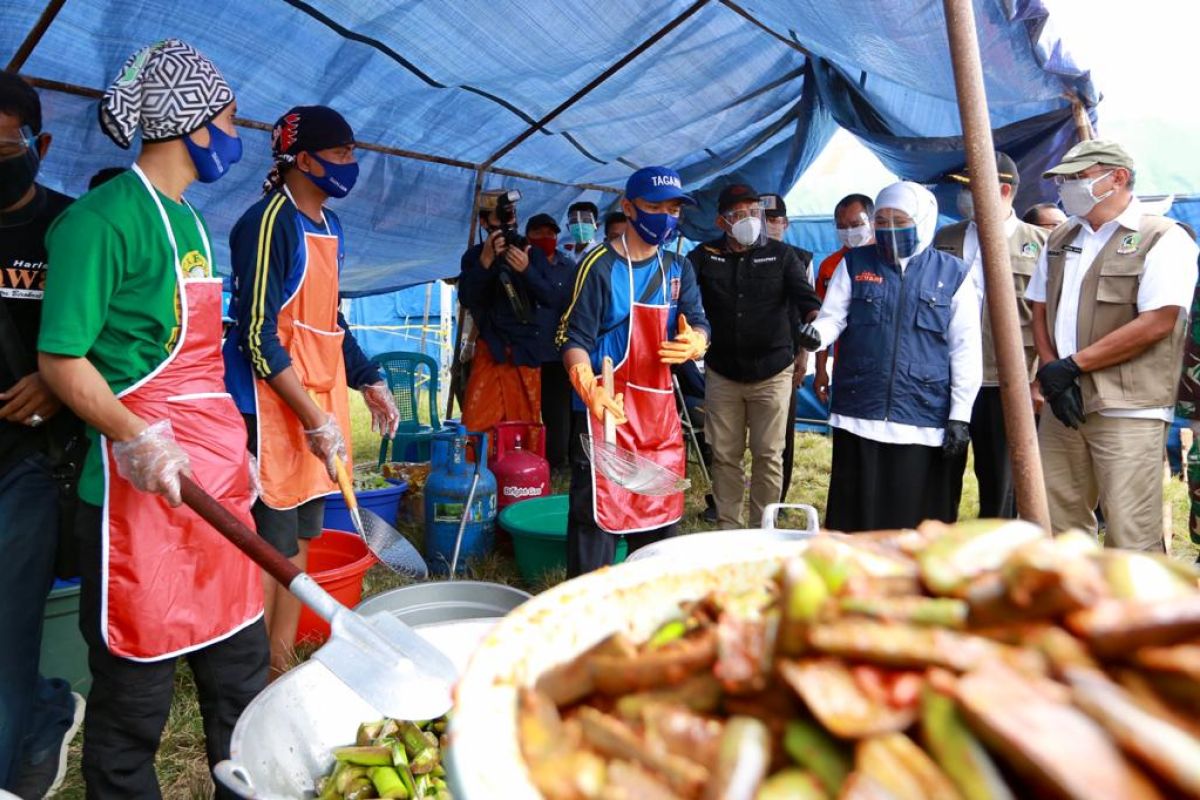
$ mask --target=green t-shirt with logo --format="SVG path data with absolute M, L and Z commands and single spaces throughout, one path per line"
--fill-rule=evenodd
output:
M 53 223 L 46 236 L 49 263 L 38 349 L 51 354 L 88 358 L 116 394 L 151 373 L 174 349 L 180 330 L 181 312 L 173 252 L 157 207 L 139 176 L 130 171 L 84 195 Z M 174 234 L 185 273 L 193 277 L 210 277 L 213 273 L 195 217 L 188 207 L 158 193 Z M 99 506 L 103 501 L 103 474 L 97 431 L 88 428 L 92 442 L 79 485 L 80 499 Z

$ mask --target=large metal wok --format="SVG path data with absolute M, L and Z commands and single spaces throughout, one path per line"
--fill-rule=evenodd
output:
M 537 800 L 541 797 L 529 779 L 518 747 L 516 711 L 518 687 L 530 684 L 550 667 L 565 662 L 616 631 L 624 631 L 635 640 L 643 640 L 678 611 L 680 601 L 699 598 L 716 589 L 736 591 L 757 586 L 774 574 L 784 560 L 803 549 L 807 542 L 795 539 L 744 543 L 736 553 L 720 547 L 701 563 L 651 557 L 593 572 L 562 584 L 534 597 L 501 621 L 476 650 L 455 691 L 455 706 L 450 726 L 452 745 L 447 754 L 449 782 L 456 800 Z

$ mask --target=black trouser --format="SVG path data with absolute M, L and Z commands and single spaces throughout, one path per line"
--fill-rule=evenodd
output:
M 177 658 L 140 663 L 110 654 L 100 634 L 101 568 L 102 564 L 101 509 L 81 502 L 75 526 L 80 539 L 81 594 L 80 601 L 80 628 L 89 648 L 89 664 L 93 681 L 86 708 L 82 769 L 89 799 L 157 798 L 161 796 L 154 767 L 155 756 L 170 709 Z M 234 635 L 186 656 L 195 678 L 210 767 L 229 756 L 230 741 L 236 721 L 249 702 L 267 685 L 269 653 L 264 622 L 260 619 Z M 237 797 L 218 785 L 217 798 Z
M 945 459 L 940 448 L 913 444 L 895 444 L 876 442 L 834 427 L 833 432 L 833 456 L 825 525 L 827 529 L 848 532 L 911 528 L 928 518 L 953 523 L 957 518 L 957 499 L 953 491 L 953 475 L 957 459 Z
M 560 359 L 552 362 L 544 362 L 541 367 L 541 401 L 542 421 L 545 427 L 546 445 L 545 449 L 547 462 L 553 470 L 567 465 L 571 438 L 571 388 L 566 370 Z
M 590 462 L 584 454 L 572 458 L 567 535 L 567 573 L 569 578 L 612 564 L 615 554 L 617 540 L 615 535 L 604 531 L 595 524 Z M 675 535 L 679 525 L 675 523 L 657 529 L 625 536 L 630 554 L 644 546 Z M 576 412 L 572 414 L 572 435 L 576 438 L 587 430 L 587 415 Z
M 986 386 L 981 388 L 974 403 L 970 425 L 971 444 L 974 456 L 974 471 L 978 481 L 980 510 L 978 515 L 982 518 L 1016 518 L 1015 496 L 999 387 Z
M 786 503 L 792 477 L 795 448 L 797 397 L 797 387 L 793 387 L 787 414 L 787 424 L 785 432 L 785 447 L 783 453 L 783 480 L 781 490 L 780 503 Z

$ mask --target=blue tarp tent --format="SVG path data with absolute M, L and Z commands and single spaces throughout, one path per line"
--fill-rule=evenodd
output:
M 54 188 L 78 195 L 96 169 L 131 161 L 97 129 L 95 98 L 134 49 L 170 35 L 188 40 L 215 60 L 237 92 L 247 156 L 227 179 L 189 191 L 216 234 L 219 263 L 227 263 L 224 240 L 235 219 L 256 197 L 269 164 L 267 127 L 291 104 L 328 103 L 346 114 L 364 145 L 360 186 L 337 206 L 348 231 L 349 255 L 343 286 L 348 296 L 375 294 L 455 274 L 469 230 L 476 187 L 514 186 L 523 192 L 522 213 L 560 213 L 577 198 L 609 206 L 632 168 L 661 162 L 678 168 L 702 202 L 685 229 L 693 240 L 709 236 L 715 194 L 729 180 L 747 179 L 760 189 L 786 192 L 840 125 L 855 133 L 896 173 L 921 181 L 963 161 L 941 0 L 865 0 L 850 7 L 837 0 L 687 0 L 586 2 L 362 2 L 358 0 L 156 0 L 6 0 L 0 30 L 0 59 L 42 87 L 47 125 L 56 139 L 42 176 Z M 1071 60 L 1041 0 L 974 0 L 996 140 L 1034 172 L 1072 142 L 1072 102 L 1090 110 L 1098 99 L 1086 72 Z M 1031 180 L 1024 191 L 1037 195 L 1046 188 Z

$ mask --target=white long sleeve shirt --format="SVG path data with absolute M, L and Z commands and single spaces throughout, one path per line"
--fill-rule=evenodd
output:
M 1134 230 L 1139 229 L 1143 212 L 1141 204 L 1135 197 L 1119 216 L 1094 231 L 1085 219 L 1071 217 L 1066 224 L 1079 226 L 1078 232 L 1065 254 L 1063 284 L 1054 327 L 1054 338 L 1059 357 L 1064 358 L 1077 352 L 1077 331 L 1081 284 L 1096 257 L 1121 226 Z M 1137 295 L 1137 311 L 1143 313 L 1169 306 L 1179 306 L 1181 315 L 1188 315 L 1197 279 L 1197 246 L 1181 227 L 1175 226 L 1164 234 L 1146 255 Z M 1032 302 L 1046 303 L 1049 265 L 1044 247 L 1026 291 L 1026 299 Z M 1173 407 L 1143 409 L 1105 409 L 1098 413 L 1111 417 L 1159 419 L 1169 423 L 1173 418 Z
M 951 400 L 948 419 L 969 422 L 976 396 L 982 383 L 982 338 L 979 296 L 974 282 L 969 276 L 962 281 L 951 302 L 951 319 L 947 333 L 951 376 Z M 869 420 L 832 413 L 829 424 L 858 436 L 883 443 L 941 446 L 945 429 L 904 424 L 885 420 Z M 844 259 L 837 267 L 830 282 L 819 316 L 813 324 L 822 338 L 821 349 L 831 346 L 846 328 L 852 288 Z M 902 272 L 907 266 L 907 259 L 900 264 Z

